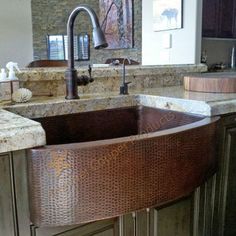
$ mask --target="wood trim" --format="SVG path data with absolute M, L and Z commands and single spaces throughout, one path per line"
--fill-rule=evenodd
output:
M 15 236 L 19 236 L 19 230 L 18 219 L 17 202 L 16 195 L 15 184 L 15 180 L 14 165 L 13 154 L 11 153 L 9 153 L 9 164 L 10 176 L 11 186 L 12 204 L 13 214 L 14 230 L 14 234 Z
M 120 216 L 119 219 L 119 236 L 124 236 L 124 216 Z
M 31 223 L 29 219 L 29 208 L 28 187 L 28 182 L 26 156 L 26 151 L 24 150 L 20 150 L 22 151 L 17 151 L 12 153 L 13 157 L 14 169 L 14 179 L 16 196 L 17 204 L 17 213 L 19 232 L 20 236 L 30 236 L 31 234 L 30 229 L 30 225 Z
M 200 187 L 199 187 L 195 190 L 193 198 L 193 208 L 194 208 L 193 212 L 193 216 L 192 231 L 193 236 L 199 236 L 199 224 L 200 208 Z

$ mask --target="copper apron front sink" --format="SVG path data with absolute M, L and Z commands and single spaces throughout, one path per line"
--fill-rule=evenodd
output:
M 217 118 L 207 118 L 166 110 L 139 106 L 90 112 L 34 119 L 40 122 L 46 131 L 47 145 L 42 147 L 29 150 L 28 157 L 31 221 L 38 226 L 57 226 L 78 224 L 117 216 L 145 208 L 163 205 L 189 195 L 198 186 L 214 173 L 216 165 L 215 145 Z

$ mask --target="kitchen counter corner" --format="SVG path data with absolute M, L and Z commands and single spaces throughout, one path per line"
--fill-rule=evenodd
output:
M 44 145 L 46 142 L 45 133 L 43 129 L 39 123 L 20 116 L 12 113 L 5 110 L 0 110 L 0 153 L 18 150 L 27 149 L 33 147 Z

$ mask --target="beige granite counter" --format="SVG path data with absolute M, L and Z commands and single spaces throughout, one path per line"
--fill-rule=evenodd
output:
M 174 87 L 169 87 L 144 90 L 139 94 L 150 95 L 154 95 L 153 100 L 158 101 L 164 103 L 169 103 L 169 109 L 176 110 L 209 116 L 225 115 L 227 114 L 236 112 L 236 93 L 211 93 L 193 92 L 184 90 L 183 86 L 172 86 Z M 179 108 L 175 108 L 176 105 Z
M 0 153 L 17 150 L 25 149 L 37 146 L 44 145 L 46 141 L 45 138 L 45 133 L 40 124 L 34 121 L 24 118 L 20 116 L 4 110 L 0 110 Z
M 20 115 L 30 118 L 34 118 L 59 115 L 73 113 L 90 111 L 115 108 L 120 107 L 140 105 L 149 106 L 166 109 L 208 116 L 224 115 L 225 114 L 236 112 L 236 94 L 224 94 L 202 93 L 185 91 L 182 86 L 171 86 L 173 87 L 155 88 L 132 92 L 126 96 L 118 95 L 118 92 L 113 92 L 101 94 L 88 94 L 82 95 L 80 100 L 67 100 L 62 97 L 34 97 L 28 104 L 20 104 L 2 103 L 2 108 Z

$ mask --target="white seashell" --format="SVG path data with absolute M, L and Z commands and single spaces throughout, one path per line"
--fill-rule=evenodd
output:
M 20 103 L 24 103 L 28 101 L 32 98 L 32 92 L 29 90 L 25 88 L 21 88 L 19 89 L 12 94 L 12 100 L 15 102 Z

